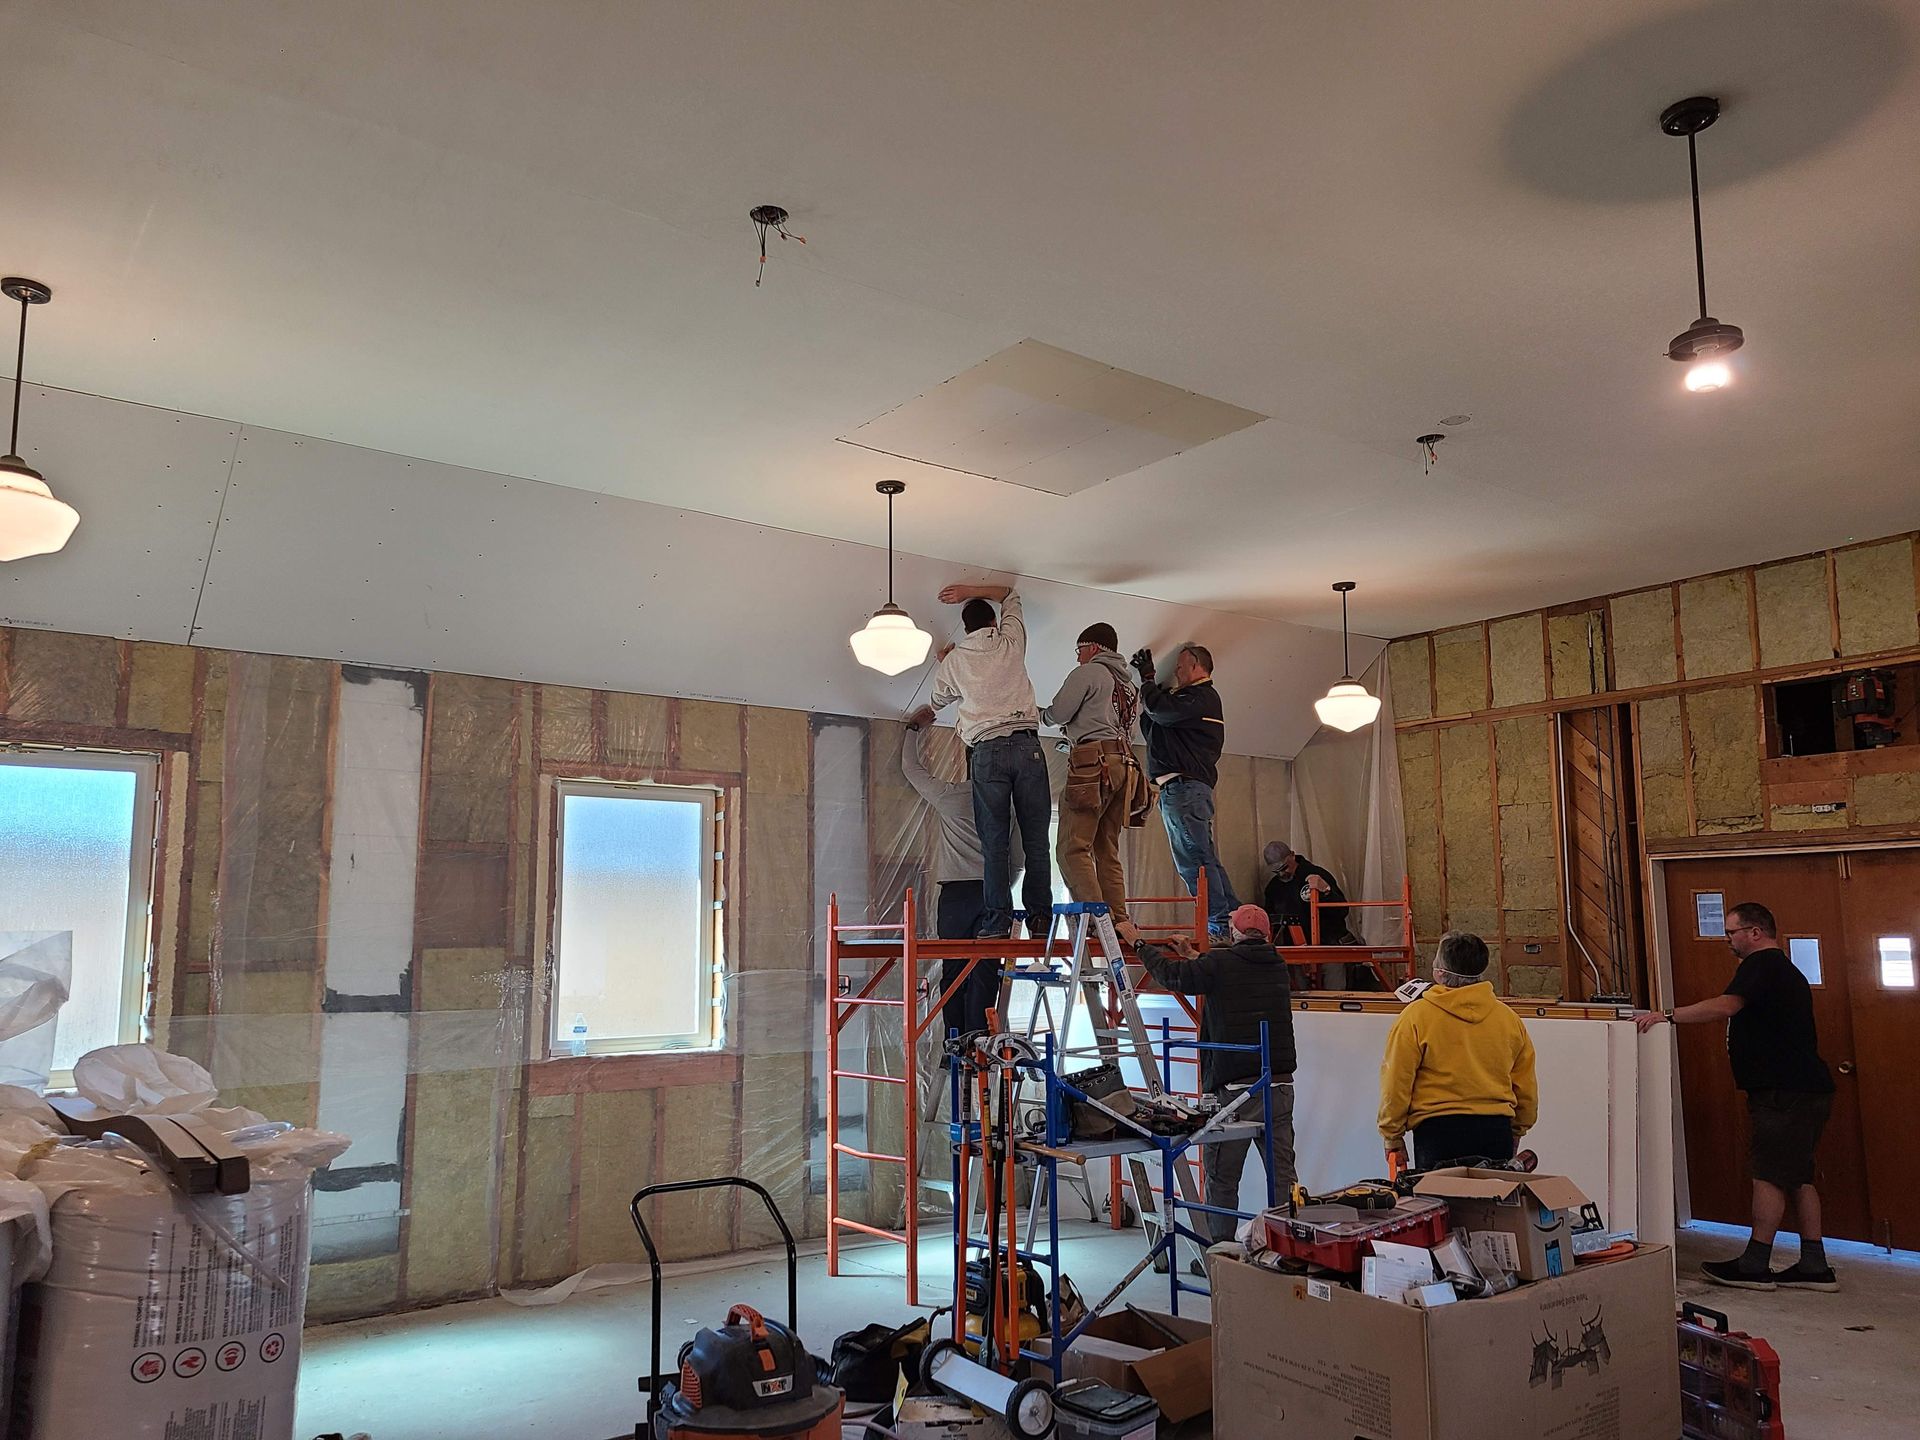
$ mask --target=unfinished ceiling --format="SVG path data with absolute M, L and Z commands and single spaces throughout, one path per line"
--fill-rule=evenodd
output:
M 955 562 L 1326 626 L 1330 580 L 1357 578 L 1356 624 L 1393 634 L 1791 553 L 1912 525 L 1911 455 L 1920 444 L 1920 165 L 1920 10 L 1886 0 L 1626 0 L 1609 6 L 1014 3 L 801 6 L 340 0 L 3 0 L 1 261 L 58 292 L 36 321 L 30 373 L 46 383 L 840 539 L 875 537 L 874 480 L 910 480 L 898 517 L 902 547 Z M 1027 338 L 1269 419 L 1065 496 L 861 450 L 839 439 Z M 1694 316 L 1683 150 L 1654 127 L 1662 105 L 1693 92 L 1722 96 L 1725 116 L 1700 142 L 1712 308 L 1748 333 L 1738 385 L 1716 396 L 1687 396 L 1661 347 Z M 749 205 L 782 203 L 807 246 L 776 244 L 760 289 Z M 1465 414 L 1426 475 L 1411 437 Z

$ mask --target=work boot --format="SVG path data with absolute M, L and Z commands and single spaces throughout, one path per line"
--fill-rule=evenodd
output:
M 1721 1286 L 1761 1291 L 1776 1290 L 1775 1277 L 1764 1265 L 1757 1269 L 1750 1268 L 1739 1258 L 1729 1260 L 1704 1262 L 1701 1267 L 1701 1273 L 1709 1282 Z
M 1792 1290 L 1807 1290 L 1823 1292 L 1837 1292 L 1840 1288 L 1836 1274 L 1830 1266 L 1807 1268 L 1803 1262 L 1797 1262 L 1793 1267 L 1771 1274 L 1771 1279 L 1777 1287 Z

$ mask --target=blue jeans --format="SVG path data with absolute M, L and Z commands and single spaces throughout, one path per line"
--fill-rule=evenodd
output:
M 1225 931 L 1229 915 L 1239 904 L 1216 851 L 1213 835 L 1214 802 L 1212 788 L 1196 780 L 1176 778 L 1162 786 L 1158 800 L 1176 868 L 1191 894 L 1196 892 L 1197 875 L 1204 868 L 1207 874 L 1209 930 Z
M 1011 826 L 1017 818 L 1024 852 L 1023 898 L 1030 931 L 1045 934 L 1051 922 L 1052 893 L 1049 842 L 1051 799 L 1048 773 L 1036 731 L 1026 731 L 982 741 L 967 752 L 974 814 L 984 860 L 982 908 L 977 935 L 997 937 L 1010 934 L 1012 924 L 1011 863 Z

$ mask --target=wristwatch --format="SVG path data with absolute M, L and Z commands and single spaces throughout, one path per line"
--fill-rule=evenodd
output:
M 1664 1017 L 1669 1024 L 1673 1023 L 1674 1019 L 1674 1009 L 1668 1008 L 1663 1011 Z

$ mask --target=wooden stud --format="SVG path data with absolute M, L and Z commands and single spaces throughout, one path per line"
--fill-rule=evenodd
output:
M 1500 985 L 1503 990 L 1507 986 L 1509 961 L 1505 950 L 1506 928 L 1504 901 L 1504 878 L 1501 836 L 1501 808 L 1499 794 L 1498 750 L 1494 723 L 1486 723 L 1485 727 L 1489 767 L 1489 781 L 1493 851 L 1494 911 L 1496 939 L 1501 957 Z
M 1698 820 L 1693 781 L 1693 759 L 1688 708 L 1683 697 L 1678 707 L 1681 730 L 1682 762 L 1682 779 L 1688 819 L 1688 832 L 1690 836 L 1698 834 Z
M 1754 566 L 1744 570 L 1751 661 L 1748 670 L 1758 670 L 1762 664 L 1757 601 L 1757 574 Z
M 130 641 L 121 640 L 116 643 L 116 685 L 114 723 L 117 728 L 126 728 L 128 721 L 132 664 L 132 646 Z
M 10 697 L 11 660 L 14 630 L 10 627 L 0 627 L 0 717 L 6 714 Z
M 1840 659 L 1842 652 L 1841 626 L 1838 601 L 1836 552 L 1829 550 L 1825 552 L 1827 596 L 1829 613 L 1831 654 L 1835 660 Z

